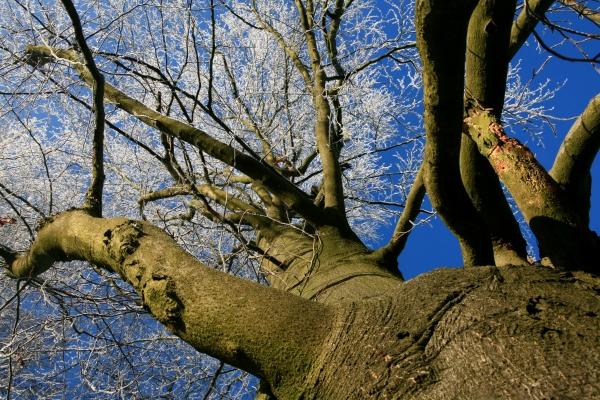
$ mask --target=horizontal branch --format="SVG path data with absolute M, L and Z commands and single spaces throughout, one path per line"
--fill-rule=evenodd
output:
M 164 189 L 148 193 L 140 197 L 138 201 L 141 204 L 177 196 L 200 194 L 207 197 L 232 210 L 244 211 L 259 214 L 259 215 L 264 214 L 259 208 L 246 203 L 223 190 L 208 184 L 203 184 L 192 187 L 189 185 L 177 185 Z
M 278 382 L 279 398 L 299 398 L 306 383 L 296 378 L 306 376 L 321 350 L 321 345 L 330 328 L 332 313 L 328 307 L 284 292 L 234 277 L 207 267 L 186 252 L 166 233 L 148 223 L 120 218 L 105 219 L 92 217 L 81 211 L 68 211 L 46 222 L 28 252 L 15 257 L 14 253 L 0 246 L 0 256 L 5 257 L 8 271 L 13 277 L 23 278 L 36 276 L 51 267 L 55 262 L 75 260 L 87 261 L 115 272 L 132 285 L 141 297 L 143 304 L 155 318 L 196 349 L 272 382 Z

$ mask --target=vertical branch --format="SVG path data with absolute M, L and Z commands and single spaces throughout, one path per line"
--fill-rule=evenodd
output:
M 341 151 L 342 145 L 343 116 L 342 109 L 339 98 L 339 93 L 342 88 L 342 85 L 348 75 L 341 64 L 338 56 L 337 37 L 341 23 L 342 16 L 346 9 L 343 0 L 336 0 L 332 13 L 328 9 L 323 12 L 323 29 L 325 33 L 324 37 L 326 46 L 330 61 L 334 68 L 338 77 L 337 81 L 334 87 L 329 90 L 331 100 L 334 110 L 334 119 L 333 132 L 336 142 L 335 150 L 338 157 Z M 331 18 L 331 22 L 328 30 L 326 21 L 327 17 Z
M 499 118 L 502 113 L 509 60 L 508 50 L 512 21 L 516 5 L 515 0 L 498 2 L 489 0 L 480 0 L 470 19 L 467 37 L 466 68 L 466 78 L 465 85 L 467 114 L 471 107 L 483 107 L 490 110 Z M 526 243 L 500 185 L 499 179 L 485 158 L 480 155 L 476 144 L 466 135 L 462 135 L 460 166 L 462 181 L 473 204 L 486 224 L 491 236 L 496 264 L 527 264 Z
M 212 110 L 213 92 L 214 70 L 214 60 L 216 52 L 216 44 L 215 21 L 215 15 L 214 0 L 210 0 L 210 9 L 211 31 L 211 47 L 209 63 L 209 72 L 208 91 L 207 108 Z
M 321 62 L 321 58 L 313 29 L 314 28 L 313 17 L 314 12 L 312 0 L 307 0 L 306 8 L 301 0 L 295 0 L 296 7 L 299 13 L 301 25 L 304 32 L 313 73 L 313 81 L 312 86 L 313 100 L 317 118 L 315 131 L 317 146 L 323 167 L 323 185 L 325 208 L 332 210 L 346 221 L 342 177 L 342 171 L 338 157 L 336 138 L 332 133 L 330 121 L 331 115 L 331 108 L 327 99 L 326 74 Z
M 600 147 L 600 93 L 590 101 L 585 109 L 572 126 L 562 143 L 550 172 L 551 177 L 565 190 L 566 194 L 578 210 L 585 225 L 589 225 L 589 215 L 591 196 L 591 166 Z
M 425 186 L 432 203 L 446 224 L 458 239 L 461 246 L 464 265 L 488 265 L 493 263 L 493 255 L 489 234 L 467 194 L 462 183 L 459 170 L 459 155 L 462 126 L 466 39 L 468 23 L 475 1 L 418 0 L 416 10 L 417 43 L 423 64 L 424 94 L 424 117 L 426 133 L 426 140 L 424 162 L 424 176 Z
M 93 147 L 92 160 L 92 181 L 87 191 L 83 207 L 93 216 L 100 217 L 102 214 L 102 198 L 105 175 L 104 172 L 104 158 L 103 160 L 105 116 L 104 105 L 104 77 L 96 66 L 92 53 L 86 42 L 79 16 L 71 0 L 61 0 L 72 22 L 77 43 L 84 57 L 85 64 L 89 71 L 92 79 L 94 113 L 95 117 L 94 122 Z

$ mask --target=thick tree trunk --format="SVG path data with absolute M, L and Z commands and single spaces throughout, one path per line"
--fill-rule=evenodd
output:
M 600 301 L 598 297 L 599 280 L 584 273 L 560 273 L 540 267 L 481 267 L 469 269 L 439 270 L 401 284 L 383 296 L 340 306 L 334 327 L 321 356 L 321 366 L 308 377 L 315 383 L 306 398 L 331 399 L 501 399 L 591 399 L 600 397 L 600 352 L 598 348 Z
M 83 259 L 117 272 L 137 289 L 147 309 L 171 330 L 199 350 L 258 375 L 276 398 L 283 399 L 457 399 L 519 398 L 538 399 L 558 398 L 591 399 L 600 397 L 600 351 L 597 346 L 600 327 L 600 279 L 582 272 L 559 272 L 541 267 L 485 267 L 437 270 L 404 283 L 386 270 L 365 247 L 330 230 L 315 238 L 280 231 L 264 238 L 275 248 L 297 254 L 279 272 L 284 278 L 279 286 L 295 294 L 238 279 L 205 267 L 185 252 L 162 231 L 146 223 L 123 219 L 98 219 L 76 210 L 59 215 L 45 224 L 28 253 L 15 257 L 5 253 L 10 273 L 23 277 L 43 272 L 55 261 Z M 305 245 L 316 240 L 310 250 Z

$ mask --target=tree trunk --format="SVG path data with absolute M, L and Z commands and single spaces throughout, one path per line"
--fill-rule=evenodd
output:
M 400 284 L 385 295 L 359 302 L 348 303 L 339 308 L 337 320 L 320 357 L 321 364 L 309 377 L 311 386 L 305 398 L 332 399 L 398 398 L 405 399 L 546 399 L 555 398 L 590 399 L 599 397 L 600 354 L 598 346 L 600 303 L 598 298 L 599 280 L 584 273 L 560 273 L 540 267 L 480 267 L 469 269 L 442 269 Z
M 142 221 L 94 218 L 79 210 L 57 215 L 42 227 L 29 252 L 16 257 L 3 253 L 12 275 L 23 277 L 41 273 L 56 261 L 84 259 L 115 272 L 135 287 L 149 311 L 168 328 L 197 349 L 262 377 L 265 391 L 280 399 L 331 399 L 400 398 L 404 399 L 573 398 L 599 398 L 600 352 L 597 345 L 600 328 L 600 278 L 581 272 L 559 272 L 541 267 L 482 267 L 437 270 L 406 282 L 386 271 L 376 254 L 332 229 L 314 237 L 282 231 L 263 234 L 274 252 L 286 250 L 297 255 L 287 265 L 280 264 L 280 289 L 268 288 L 207 268 L 189 255 L 162 231 Z

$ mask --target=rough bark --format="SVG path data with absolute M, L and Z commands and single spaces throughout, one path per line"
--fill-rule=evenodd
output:
M 97 219 L 78 210 L 56 216 L 43 227 L 29 253 L 11 261 L 9 267 L 13 275 L 24 276 L 40 273 L 57 260 L 83 259 L 117 272 L 136 288 L 149 311 L 171 330 L 198 349 L 261 376 L 273 399 L 410 399 L 565 398 L 592 399 L 600 395 L 599 374 L 600 354 L 597 345 L 600 316 L 600 280 L 583 272 L 561 273 L 541 267 L 488 267 L 438 270 L 406 282 L 391 277 L 357 293 L 346 287 L 347 298 L 319 297 L 308 291 L 300 293 L 302 297 L 313 297 L 313 301 L 232 277 L 207 268 L 180 249 L 165 233 L 147 223 L 123 219 Z M 353 259 L 333 250 L 319 256 L 320 264 L 337 264 L 338 278 L 346 272 L 339 264 L 369 264 L 369 258 L 354 252 Z
M 381 297 L 343 305 L 322 356 L 328 365 L 319 372 L 319 385 L 305 398 L 334 399 L 547 399 L 553 398 L 592 399 L 600 395 L 599 374 L 600 353 L 597 344 L 599 317 L 598 280 L 583 273 L 559 273 L 540 267 L 484 267 L 464 270 L 438 270 L 401 284 Z
M 59 261 L 84 260 L 117 273 L 138 291 L 145 308 L 160 322 L 196 349 L 263 378 L 272 385 L 280 398 L 298 398 L 305 387 L 304 377 L 311 370 L 332 320 L 332 311 L 325 306 L 275 289 L 269 288 L 208 268 L 186 252 L 163 231 L 145 222 L 119 218 L 107 219 L 95 218 L 82 211 L 70 211 L 48 220 L 38 233 L 38 237 L 27 253 L 15 257 L 2 251 L 10 275 L 23 278 L 38 275 Z

